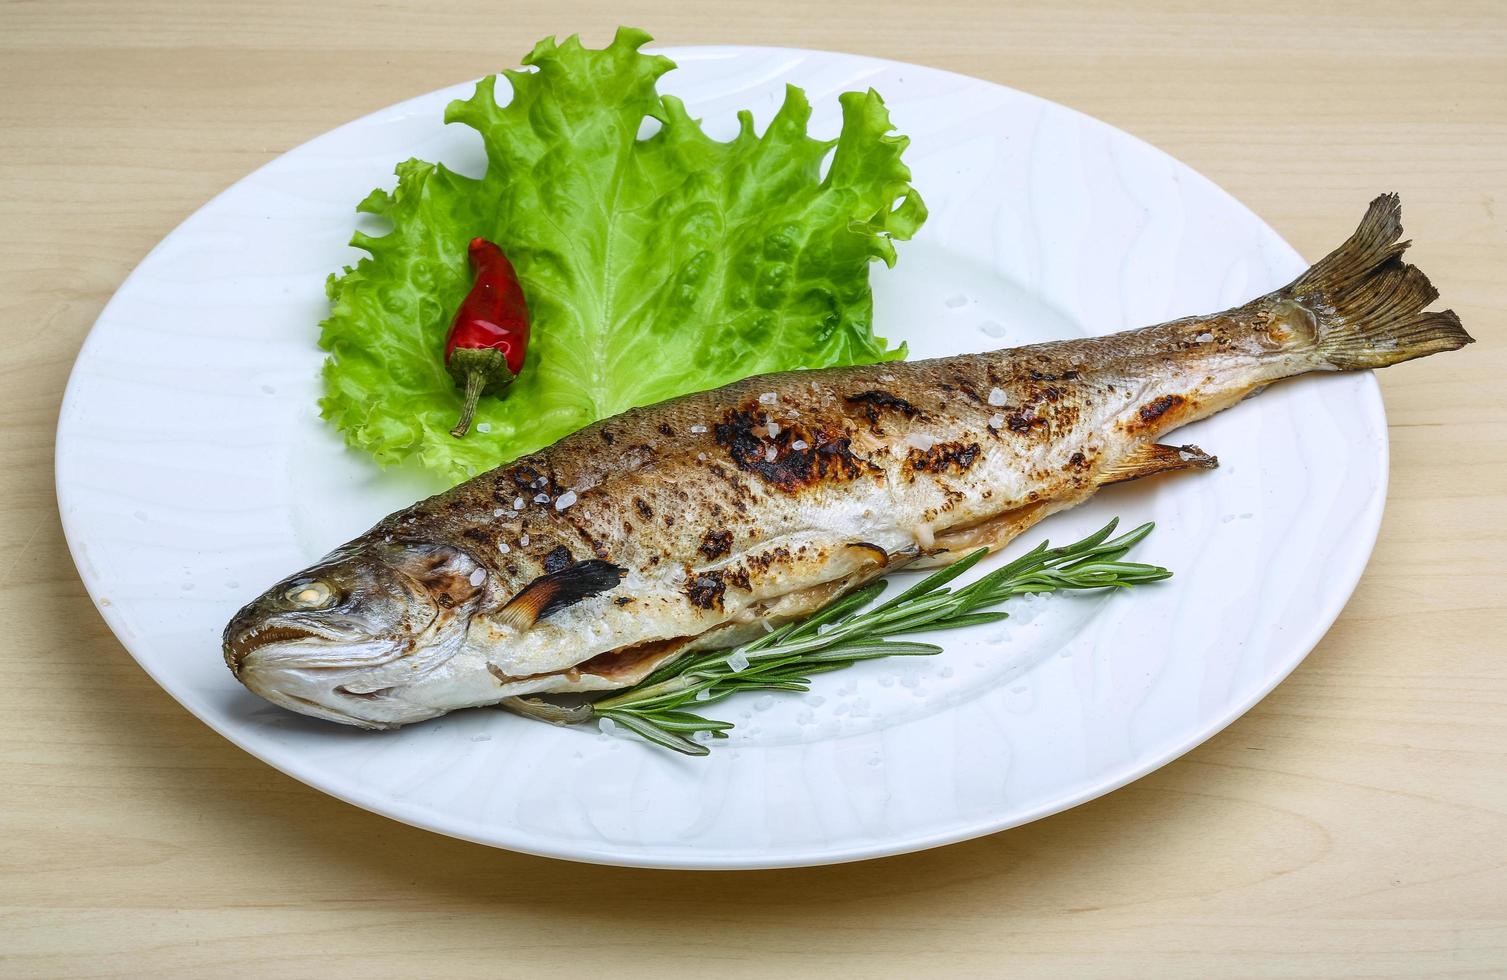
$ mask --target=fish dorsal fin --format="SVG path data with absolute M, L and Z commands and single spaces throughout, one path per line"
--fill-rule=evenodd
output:
M 1194 468 L 1208 469 L 1218 467 L 1218 460 L 1195 446 L 1173 446 L 1149 443 L 1137 447 L 1121 460 L 1101 472 L 1097 481 L 1100 486 L 1129 481 L 1156 474 Z
M 538 619 L 584 599 L 610 590 L 619 584 L 624 574 L 623 569 L 609 562 L 600 560 L 587 560 L 536 578 L 508 602 L 493 618 L 500 624 L 506 624 L 521 632 L 530 629 Z

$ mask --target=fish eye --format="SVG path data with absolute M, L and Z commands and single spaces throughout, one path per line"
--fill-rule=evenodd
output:
M 294 606 L 304 609 L 321 609 L 333 603 L 334 599 L 333 592 L 327 584 L 317 579 L 292 585 L 284 594 L 285 599 Z

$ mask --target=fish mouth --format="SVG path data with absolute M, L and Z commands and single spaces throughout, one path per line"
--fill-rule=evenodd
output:
M 273 645 L 292 644 L 307 640 L 331 641 L 339 639 L 334 636 L 303 627 L 275 623 L 266 626 L 252 627 L 239 631 L 235 636 L 227 638 L 224 644 L 224 655 L 227 665 L 235 676 L 239 677 L 246 660 L 256 650 Z

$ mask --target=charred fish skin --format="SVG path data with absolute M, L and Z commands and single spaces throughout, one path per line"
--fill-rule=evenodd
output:
M 733 642 L 762 619 L 787 619 L 810 612 L 839 594 L 899 566 L 940 562 L 979 546 L 998 548 L 1044 516 L 1083 501 L 1103 485 L 1172 470 L 1214 466 L 1216 460 L 1196 447 L 1159 444 L 1166 432 L 1221 410 L 1275 381 L 1314 371 L 1367 369 L 1457 348 L 1471 341 L 1452 312 L 1423 312 L 1438 295 L 1421 272 L 1403 262 L 1398 198 L 1389 194 L 1374 201 L 1354 236 L 1291 284 L 1234 309 L 1112 335 L 940 359 L 763 376 L 624 413 L 392 515 L 336 553 L 354 569 L 402 568 L 388 593 L 423 592 L 411 602 L 436 610 L 421 628 L 404 618 L 396 656 L 381 663 L 299 668 L 295 690 L 274 691 L 293 674 L 269 681 L 278 662 L 305 663 L 311 658 L 279 640 L 254 657 L 256 624 L 280 621 L 274 607 L 294 584 L 330 577 L 327 567 L 285 580 L 236 617 L 225 641 L 242 652 L 241 678 L 254 690 L 288 707 L 368 727 L 387 727 L 528 693 L 603 690 L 632 685 L 660 663 L 687 650 Z M 353 642 L 311 629 L 294 646 Z M 423 571 L 437 553 L 444 573 Z

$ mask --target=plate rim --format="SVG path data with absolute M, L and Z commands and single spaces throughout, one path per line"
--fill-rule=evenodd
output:
M 1289 643 L 1291 655 L 1266 671 L 1265 680 L 1252 694 L 1172 746 L 1155 753 L 1114 779 L 1093 783 L 1089 788 L 1049 798 L 1012 817 L 961 822 L 931 834 L 873 840 L 842 847 L 801 845 L 785 848 L 770 859 L 705 852 L 657 852 L 653 846 L 628 851 L 574 841 L 568 849 L 530 845 L 531 834 L 510 835 L 508 826 L 499 826 L 490 838 L 435 820 L 430 811 L 399 799 L 360 792 L 359 785 L 333 787 L 295 759 L 278 758 L 176 695 L 173 685 L 138 654 L 112 604 L 101 604 L 100 585 L 84 555 L 84 533 L 70 513 L 63 469 L 69 412 L 81 386 L 79 366 L 98 339 L 97 327 L 151 258 L 166 246 L 181 227 L 288 156 L 402 106 L 475 81 L 470 79 L 450 84 L 406 98 L 330 128 L 286 150 L 229 184 L 180 220 L 140 258 L 116 288 L 79 346 L 60 404 L 54 434 L 54 492 L 69 554 L 92 603 L 118 642 L 149 677 L 192 716 L 245 752 L 317 791 L 386 818 L 457 839 L 535 856 L 608 866 L 670 870 L 767 870 L 840 864 L 906 854 L 982 837 L 1043 819 L 1114 792 L 1189 753 L 1245 715 L 1303 663 L 1343 612 L 1368 566 L 1383 520 L 1390 475 L 1390 437 L 1380 387 L 1373 371 L 1356 372 L 1358 409 L 1373 418 L 1377 431 L 1378 483 L 1351 525 L 1357 546 L 1352 563 L 1327 577 L 1331 584 L 1322 614 L 1311 619 L 1307 631 Z M 1267 230 L 1295 263 L 1309 263 L 1261 216 L 1201 172 L 1134 134 L 1076 109 L 1001 83 L 941 68 L 851 52 L 763 45 L 652 45 L 644 51 L 670 57 L 768 55 L 854 59 L 871 65 L 923 70 L 974 85 L 989 86 L 1099 126 L 1202 181 L 1208 189 Z

